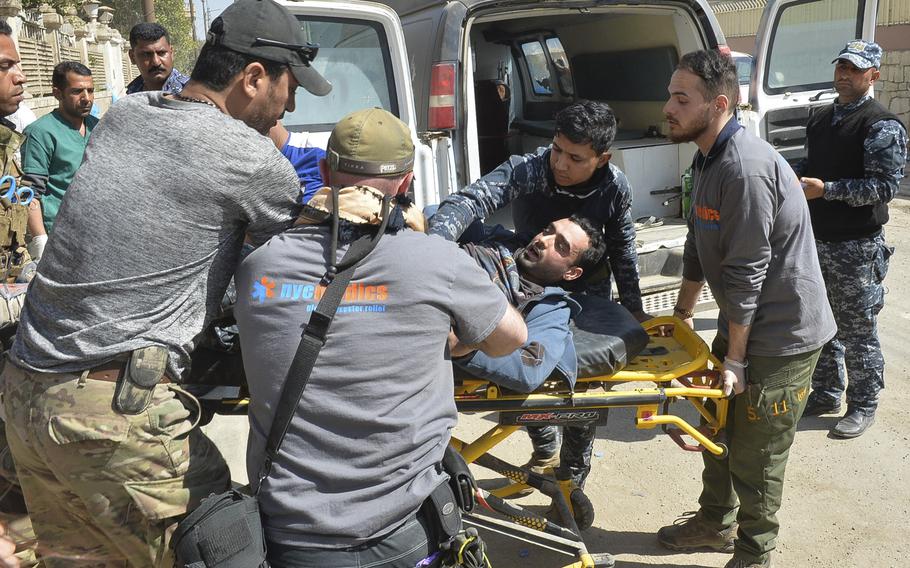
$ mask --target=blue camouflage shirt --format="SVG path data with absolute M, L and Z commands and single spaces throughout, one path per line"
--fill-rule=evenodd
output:
M 172 94 L 179 94 L 190 78 L 174 68 L 169 76 L 164 83 L 161 90 L 164 92 Z M 132 94 L 144 91 L 144 82 L 141 75 L 137 77 L 126 86 L 126 94 Z
M 824 199 L 842 201 L 853 207 L 890 202 L 897 193 L 907 159 L 907 133 L 901 122 L 891 119 L 885 119 L 874 123 L 870 128 L 864 142 L 864 163 L 865 177 L 857 179 L 844 179 L 824 182 Z M 867 95 L 852 103 L 846 104 L 835 103 L 831 125 L 835 125 L 873 98 Z M 803 159 L 793 166 L 797 176 L 803 176 L 808 166 L 808 159 Z
M 615 277 L 622 305 L 634 314 L 642 310 L 638 263 L 635 241 L 636 234 L 631 214 L 632 192 L 630 184 L 621 170 L 613 164 L 601 169 L 583 191 L 563 189 L 556 185 L 550 171 L 549 158 L 550 148 L 546 147 L 525 155 L 514 155 L 494 170 L 458 192 L 448 196 L 443 200 L 434 216 L 429 219 L 429 232 L 455 242 L 473 222 L 485 218 L 513 201 L 513 220 L 517 230 L 529 238 L 546 227 L 549 222 L 577 213 L 603 225 L 607 249 L 603 262 L 607 272 L 607 277 L 589 284 L 587 290 L 607 298 L 611 298 L 610 273 Z

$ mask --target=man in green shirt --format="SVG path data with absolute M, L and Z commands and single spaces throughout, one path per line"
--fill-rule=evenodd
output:
M 99 120 L 90 114 L 94 98 L 93 80 L 89 68 L 79 62 L 65 61 L 56 65 L 52 74 L 53 95 L 59 102 L 58 108 L 29 125 L 24 132 L 27 137 L 21 151 L 23 171 L 36 181 L 34 188 L 41 203 L 41 211 L 30 211 L 29 232 L 33 235 L 29 250 L 33 258 L 40 258 L 45 243 L 64 195 L 82 161 L 89 135 Z

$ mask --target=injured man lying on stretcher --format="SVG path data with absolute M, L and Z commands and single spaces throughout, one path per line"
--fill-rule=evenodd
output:
M 450 350 L 455 364 L 472 375 L 492 381 L 501 386 L 524 393 L 532 392 L 555 372 L 570 384 L 574 384 L 577 374 L 576 352 L 569 324 L 571 316 L 580 310 L 579 304 L 570 297 L 565 287 L 579 283 L 597 266 L 605 250 L 602 231 L 585 218 L 574 216 L 553 221 L 525 247 L 512 232 L 500 226 L 486 227 L 479 241 L 461 245 L 463 250 L 472 256 L 525 318 L 528 329 L 528 340 L 522 348 L 505 357 L 491 357 L 479 351 L 471 351 L 469 346 L 458 345 L 454 335 L 450 335 Z
M 524 316 L 528 329 L 528 340 L 522 348 L 505 357 L 492 357 L 460 345 L 450 336 L 450 349 L 458 374 L 467 374 L 521 393 L 531 393 L 549 379 L 560 380 L 573 390 L 581 365 L 589 376 L 609 375 L 618 370 L 647 342 L 647 335 L 625 308 L 602 297 L 576 293 L 584 288 L 586 276 L 592 275 L 606 249 L 602 230 L 585 218 L 578 215 L 554 221 L 526 245 L 511 232 L 500 226 L 474 228 L 471 242 L 462 244 L 463 249 L 472 256 Z M 596 422 L 565 425 L 561 442 L 558 427 L 545 425 L 527 426 L 535 449 L 529 466 L 539 462 L 541 457 L 558 456 L 557 479 L 570 479 L 581 489 L 590 470 Z M 629 337 L 642 345 L 629 351 Z M 631 325 L 636 333 L 627 333 Z

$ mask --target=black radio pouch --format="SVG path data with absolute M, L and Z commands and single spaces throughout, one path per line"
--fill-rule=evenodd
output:
M 443 483 L 436 487 L 423 503 L 424 514 L 428 522 L 434 523 L 438 531 L 437 537 L 440 543 L 448 542 L 456 536 L 462 529 L 462 522 L 459 507 L 448 483 Z
M 469 513 L 473 511 L 476 504 L 475 497 L 475 493 L 477 489 L 476 483 L 467 464 L 461 455 L 451 445 L 447 445 L 442 462 L 443 470 L 449 475 L 450 479 L 449 484 L 454 495 L 459 508 L 465 513 Z
M 167 349 L 162 346 L 154 345 L 132 351 L 126 372 L 117 382 L 113 399 L 113 408 L 120 413 L 130 415 L 136 415 L 147 409 L 151 402 L 155 385 L 159 384 L 165 373 L 168 359 Z

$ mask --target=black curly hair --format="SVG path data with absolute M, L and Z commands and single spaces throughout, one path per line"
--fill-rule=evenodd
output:
M 601 261 L 606 251 L 606 244 L 602 226 L 593 222 L 588 218 L 577 213 L 571 216 L 569 220 L 577 225 L 585 232 L 589 239 L 589 246 L 579 256 L 576 265 L 583 269 L 583 276 L 590 276 Z
M 558 112 L 555 117 L 556 123 L 555 132 L 563 135 L 576 144 L 590 143 L 597 154 L 601 154 L 609 149 L 615 138 L 617 127 L 617 120 L 610 106 L 604 102 L 583 100 L 572 104 Z
M 730 109 L 739 103 L 739 84 L 735 64 L 731 57 L 723 54 L 716 50 L 702 50 L 685 54 L 677 65 L 677 70 L 685 70 L 701 78 L 703 83 L 701 91 L 706 100 L 711 100 L 720 95 L 725 95 L 731 103 Z

